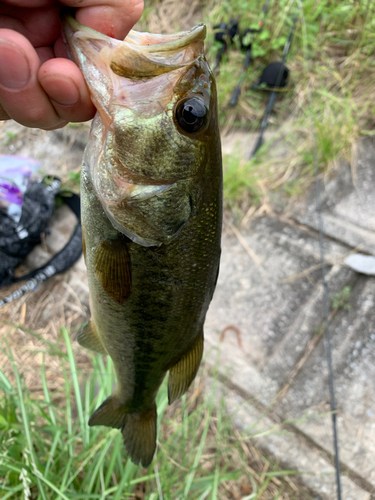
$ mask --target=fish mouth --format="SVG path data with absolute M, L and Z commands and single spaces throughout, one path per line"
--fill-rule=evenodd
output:
M 88 167 L 94 191 L 113 227 L 124 234 L 134 242 L 143 246 L 159 246 L 171 242 L 188 221 L 191 211 L 185 192 L 186 176 L 190 174 L 196 158 L 191 152 L 191 143 L 176 130 L 174 119 L 174 105 L 193 88 L 205 95 L 209 95 L 210 81 L 209 69 L 204 60 L 204 42 L 206 31 L 204 24 L 197 26 L 188 31 L 169 35 L 161 35 L 130 31 L 124 41 L 114 39 L 81 24 L 68 14 L 62 14 L 63 36 L 70 55 L 82 72 L 89 89 L 91 98 L 98 112 L 91 129 L 94 146 L 86 149 L 84 164 Z M 146 152 L 144 141 L 148 138 L 157 144 L 162 129 L 166 147 L 164 155 L 178 153 L 176 173 L 172 175 L 169 168 L 162 172 L 164 164 L 156 153 Z M 184 169 L 183 163 L 190 160 L 189 168 Z M 139 147 L 139 154 L 133 152 Z
M 205 25 L 198 25 L 188 31 L 167 35 L 143 33 L 131 30 L 124 41 L 111 38 L 77 22 L 72 16 L 62 14 L 63 37 L 70 56 L 80 68 L 88 85 L 92 101 L 99 112 L 106 128 L 112 123 L 114 107 L 130 109 L 133 113 L 148 118 L 165 113 L 173 95 L 175 86 L 185 73 L 199 60 L 204 57 L 204 41 L 206 34 Z
M 71 15 L 63 14 L 62 18 L 64 38 L 74 59 L 82 62 L 84 56 L 89 57 L 100 55 L 101 60 L 108 65 L 116 75 L 135 78 L 144 78 L 157 76 L 192 64 L 203 52 L 203 43 L 206 36 L 206 25 L 198 25 L 187 31 L 167 35 L 144 33 L 131 30 L 124 41 L 117 40 L 100 33 L 93 29 L 80 24 Z
M 204 25 L 199 25 L 188 31 L 179 33 L 175 35 L 162 35 L 143 33 L 131 30 L 123 42 L 127 45 L 121 49 L 113 52 L 110 66 L 113 72 L 121 76 L 126 76 L 130 73 L 134 77 L 151 77 L 166 73 L 192 64 L 203 51 L 203 44 L 206 34 L 206 29 Z M 133 58 L 137 57 L 136 65 Z

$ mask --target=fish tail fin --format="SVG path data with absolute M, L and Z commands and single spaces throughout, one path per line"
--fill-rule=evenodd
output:
M 149 466 L 155 453 L 156 445 L 156 433 L 157 411 L 155 402 L 150 411 L 138 413 L 130 413 L 125 405 L 121 404 L 116 395 L 112 395 L 103 402 L 102 404 L 91 416 L 88 423 L 90 426 L 99 425 L 122 429 L 123 438 L 125 447 L 130 456 L 131 460 L 136 464 L 141 463 L 145 467 Z
M 143 467 L 148 467 L 152 461 L 156 448 L 156 431 L 157 415 L 156 404 L 154 403 L 151 411 L 140 413 L 131 413 L 126 415 L 122 431 L 125 447 L 130 456 L 131 459 L 135 464 L 142 463 Z

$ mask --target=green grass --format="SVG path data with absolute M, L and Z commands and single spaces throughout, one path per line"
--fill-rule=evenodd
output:
M 227 207 L 230 207 L 238 202 L 243 197 L 247 198 L 250 197 L 251 202 L 255 204 L 258 202 L 261 196 L 260 178 L 256 163 L 240 159 L 238 154 L 234 154 L 224 158 L 225 172 L 223 184 L 223 191 L 224 197 Z
M 234 109 L 228 105 L 231 95 L 240 75 L 244 55 L 240 49 L 240 37 L 236 36 L 230 49 L 225 55 L 216 75 L 220 125 L 223 134 L 234 129 L 249 135 L 249 144 L 257 135 L 270 92 L 252 90 L 251 85 L 258 82 L 262 69 L 270 62 L 280 60 L 295 15 L 299 17 L 287 59 L 290 75 L 288 87 L 278 97 L 268 125 L 272 137 L 267 137 L 256 157 L 250 162 L 235 151 L 223 159 L 225 208 L 237 214 L 246 212 L 252 204 L 256 206 L 269 201 L 269 193 L 289 197 L 302 195 L 314 179 L 312 123 L 308 87 L 310 81 L 312 93 L 313 121 L 315 129 L 319 171 L 322 176 L 343 157 L 350 162 L 355 158 L 355 142 L 360 136 L 374 135 L 375 97 L 374 77 L 375 63 L 371 57 L 375 50 L 375 0 L 350 0 L 344 3 L 339 0 L 271 0 L 264 22 L 262 34 L 253 36 L 253 60 L 244 80 L 240 100 Z M 205 22 L 208 29 L 205 47 L 207 60 L 212 64 L 220 44 L 214 41 L 214 25 L 232 18 L 239 19 L 240 32 L 249 27 L 256 28 L 263 16 L 261 12 L 263 4 L 255 0 L 201 0 L 195 4 L 195 13 L 187 26 L 179 0 L 151 0 L 146 3 L 144 13 L 137 29 L 148 30 L 150 18 L 155 31 L 158 24 L 155 20 L 159 16 L 161 31 L 169 26 L 171 31 L 186 29 L 195 23 Z M 74 172 L 65 185 L 76 190 L 79 177 Z
M 375 63 L 371 57 L 375 50 L 375 0 L 356 1 L 322 0 L 271 0 L 264 22 L 263 33 L 254 36 L 252 48 L 254 58 L 244 80 L 240 100 L 235 108 L 229 107 L 228 102 L 240 75 L 244 55 L 240 49 L 240 38 L 236 36 L 231 48 L 224 57 L 219 72 L 216 76 L 219 108 L 219 120 L 223 132 L 237 129 L 249 134 L 258 131 L 270 92 L 251 90 L 251 85 L 257 82 L 264 66 L 273 61 L 280 60 L 294 15 L 300 15 L 287 59 L 287 65 L 291 72 L 287 91 L 279 95 L 267 129 L 277 131 L 276 138 L 266 140 L 257 157 L 250 164 L 236 154 L 224 158 L 224 182 L 227 207 L 233 210 L 247 210 L 250 204 L 261 204 L 274 189 L 288 196 L 300 195 L 314 179 L 312 130 L 308 86 L 309 80 L 312 90 L 313 110 L 316 133 L 319 170 L 323 176 L 339 158 L 353 159 L 353 148 L 359 136 L 374 134 L 375 97 L 374 78 Z M 202 0 L 197 6 L 193 22 L 207 23 L 206 56 L 213 63 L 219 45 L 214 39 L 213 25 L 235 18 L 239 20 L 240 32 L 249 27 L 256 28 L 263 16 L 261 11 L 264 2 L 253 0 Z M 168 5 L 168 13 L 181 9 L 179 1 L 154 0 L 143 18 L 143 29 L 147 29 L 147 17 L 161 6 Z M 279 157 L 280 140 L 289 153 Z M 259 184 L 263 193 L 259 197 Z M 173 29 L 179 28 L 174 21 Z
M 352 291 L 350 286 L 345 286 L 342 290 L 334 294 L 332 298 L 332 304 L 331 306 L 332 310 L 340 310 L 338 309 L 346 310 L 350 310 L 351 306 L 350 303 L 351 293 Z
M 269 140 L 267 152 L 261 150 L 263 156 L 253 160 L 257 166 L 258 182 L 262 184 L 265 196 L 275 189 L 290 195 L 301 194 L 312 181 L 314 177 L 313 154 L 313 122 L 316 136 L 316 153 L 320 172 L 323 174 L 342 157 L 352 162 L 355 142 L 359 136 L 369 134 L 373 125 L 372 111 L 367 104 L 366 94 L 373 94 L 373 70 L 362 57 L 371 45 L 374 49 L 373 18 L 367 10 L 353 3 L 352 8 L 339 2 L 320 2 L 318 8 L 310 2 L 303 2 L 303 11 L 288 59 L 292 80 L 291 91 L 280 96 L 269 128 L 275 130 L 274 124 L 281 126 L 277 139 L 284 134 L 284 144 L 289 151 L 282 159 L 278 158 L 277 141 Z M 251 124 L 249 131 L 254 130 L 260 102 L 254 96 L 255 92 L 244 90 L 242 109 L 253 110 L 253 117 L 247 116 Z M 283 27 L 280 33 L 291 24 L 286 20 L 282 21 L 283 2 L 278 2 L 280 23 L 276 17 L 273 22 L 277 34 L 279 25 Z M 312 91 L 313 121 L 311 115 L 308 86 L 310 81 Z M 222 121 L 230 120 L 224 113 L 230 112 L 224 104 Z M 236 195 L 237 201 L 243 200 L 244 193 L 239 190 Z M 374 9 L 375 2 L 367 2 L 370 11 Z M 284 2 L 284 6 L 294 6 L 298 3 Z M 218 86 L 221 86 L 221 77 L 225 78 L 225 71 L 218 79 Z M 250 188 L 247 195 L 250 200 L 254 197 Z M 276 56 L 269 53 L 268 60 L 274 60 Z M 224 162 L 224 172 L 227 176 L 228 168 Z M 240 108 L 241 118 L 244 122 L 244 113 Z M 339 54 L 336 59 L 332 55 L 335 51 Z M 272 44 L 268 44 L 269 49 L 273 51 Z M 242 165 L 238 164 L 239 172 Z M 270 169 L 270 165 L 277 168 Z
M 77 369 L 68 332 L 63 328 L 61 332 L 65 349 L 44 341 L 43 356 L 53 356 L 59 360 L 60 370 L 64 375 L 64 384 L 57 393 L 50 393 L 44 360 L 39 374 L 44 395 L 39 397 L 26 387 L 20 368 L 15 361 L 12 351 L 4 340 L 3 345 L 13 372 L 8 377 L 0 369 L 0 499 L 58 500 L 82 499 L 115 500 L 146 498 L 151 500 L 170 499 L 190 499 L 194 500 L 231 498 L 224 493 L 245 476 L 253 490 L 248 499 L 259 499 L 264 491 L 269 495 L 261 498 L 278 498 L 278 494 L 287 490 L 286 483 L 272 483 L 272 477 L 295 475 L 295 471 L 280 471 L 272 462 L 268 462 L 269 472 L 261 481 L 255 480 L 249 469 L 243 450 L 244 444 L 237 438 L 224 409 L 224 404 L 215 400 L 215 376 L 212 390 L 202 398 L 198 380 L 195 393 L 184 398 L 171 409 L 167 410 L 167 389 L 164 383 L 158 395 L 159 446 L 156 457 L 148 470 L 134 464 L 127 458 L 119 431 L 101 427 L 87 427 L 88 416 L 112 391 L 115 381 L 111 359 L 92 355 L 92 369 L 87 373 Z M 298 498 L 286 495 L 287 499 Z

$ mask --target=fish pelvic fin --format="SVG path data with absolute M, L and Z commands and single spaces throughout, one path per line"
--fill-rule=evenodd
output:
M 154 403 L 152 408 L 149 412 L 135 413 L 130 413 L 125 416 L 124 425 L 122 431 L 125 447 L 133 463 L 137 464 L 141 463 L 143 467 L 148 467 L 152 461 L 156 448 L 156 433 L 157 415 L 156 404 Z
M 156 435 L 157 413 L 156 405 L 154 402 L 151 411 L 136 413 L 129 413 L 127 406 L 120 403 L 116 395 L 112 395 L 104 401 L 100 407 L 92 414 L 88 422 L 89 426 L 102 425 L 115 428 L 122 429 L 122 433 L 125 447 L 133 463 L 137 464 L 141 463 L 143 467 L 148 467 L 152 461 L 156 448 Z
M 103 425 L 109 427 L 121 429 L 123 426 L 125 417 L 127 413 L 127 409 L 124 405 L 119 402 L 118 398 L 114 394 L 113 396 L 108 397 L 91 416 L 88 422 L 88 426 Z
M 198 336 L 192 348 L 169 370 L 168 389 L 168 393 L 169 405 L 184 394 L 194 379 L 198 370 L 202 358 L 204 341 L 203 336 L 203 331 Z
M 83 327 L 78 333 L 76 339 L 80 345 L 88 349 L 101 354 L 106 355 L 108 354 L 104 347 L 96 330 L 95 325 L 91 319 L 88 324 Z

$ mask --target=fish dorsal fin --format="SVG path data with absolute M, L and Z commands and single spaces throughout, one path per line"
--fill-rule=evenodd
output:
M 95 326 L 92 320 L 80 330 L 77 336 L 77 340 L 80 345 L 95 352 L 106 355 L 109 353 L 105 350 L 98 334 L 97 334 Z
M 194 379 L 198 370 L 203 354 L 203 331 L 198 336 L 192 348 L 169 370 L 168 389 L 168 394 L 169 404 L 183 395 L 187 390 L 191 383 Z
M 125 237 L 120 236 L 115 240 L 102 240 L 95 251 L 94 264 L 96 275 L 103 288 L 110 298 L 116 302 L 122 304 L 129 296 L 131 292 L 131 262 L 128 250 L 126 244 Z

